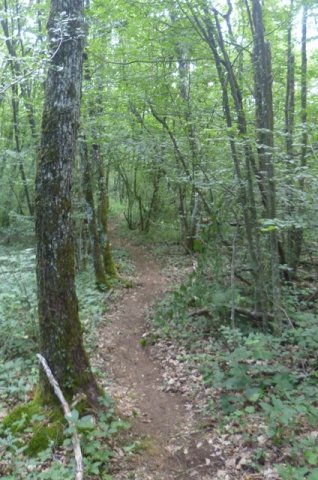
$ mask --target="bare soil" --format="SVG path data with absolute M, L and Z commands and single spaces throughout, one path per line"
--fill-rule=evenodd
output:
M 113 466 L 113 478 L 117 480 L 184 480 L 191 479 L 210 480 L 218 478 L 216 473 L 222 464 L 221 458 L 213 456 L 213 446 L 206 438 L 201 441 L 203 437 L 198 427 L 194 412 L 194 407 L 188 397 L 179 392 L 166 391 L 163 380 L 163 365 L 153 357 L 153 349 L 142 346 L 141 338 L 147 329 L 147 312 L 153 303 L 161 298 L 169 287 L 167 277 L 163 272 L 163 264 L 148 251 L 140 246 L 133 245 L 127 241 L 123 241 L 122 246 L 130 252 L 135 266 L 135 270 L 132 289 L 125 289 L 106 315 L 106 321 L 99 334 L 99 347 L 95 362 L 107 371 L 109 382 L 107 389 L 115 399 L 121 414 L 130 418 L 132 425 L 130 435 L 140 443 L 139 452 L 131 455 L 119 455 Z

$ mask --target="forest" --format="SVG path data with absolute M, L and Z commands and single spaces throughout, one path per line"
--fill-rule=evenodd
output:
M 318 3 L 314 0 L 1 0 L 0 7 L 0 364 L 0 478 L 7 480 L 192 480 L 318 480 L 318 241 L 318 132 Z

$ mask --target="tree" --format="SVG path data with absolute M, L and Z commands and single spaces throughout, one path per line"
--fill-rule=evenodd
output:
M 6 59 L 9 80 L 8 85 L 2 85 L 2 94 L 7 90 L 11 92 L 10 105 L 11 103 L 12 126 L 11 141 L 15 152 L 16 166 L 13 162 L 11 173 L 15 178 L 15 169 L 18 168 L 21 180 L 22 191 L 17 193 L 12 182 L 10 188 L 16 197 L 18 205 L 18 210 L 20 214 L 24 214 L 24 200 L 25 198 L 28 213 L 32 218 L 34 209 L 33 198 L 29 181 L 29 171 L 25 164 L 25 154 L 24 150 L 27 136 L 25 126 L 23 120 L 23 111 L 25 111 L 28 126 L 30 130 L 31 138 L 29 143 L 33 146 L 37 141 L 37 135 L 35 111 L 31 85 L 29 80 L 32 70 L 30 63 L 30 50 L 24 42 L 23 34 L 24 24 L 23 18 L 26 12 L 23 10 L 23 6 L 18 0 L 14 3 L 7 0 L 3 1 L 3 9 L 1 12 L 1 26 L 3 33 L 7 52 Z M 9 223 L 8 212 L 12 207 L 12 195 L 9 195 L 5 200 L 3 219 L 7 224 Z M 32 33 L 37 37 L 37 31 Z
M 87 71 L 84 76 L 81 129 L 87 140 L 81 144 L 83 171 L 75 171 L 73 198 L 74 210 L 86 204 L 88 216 L 77 210 L 77 239 L 82 238 L 79 224 L 91 239 L 91 251 L 96 270 L 104 271 L 107 279 L 117 275 L 109 253 L 108 214 L 119 199 L 130 228 L 148 232 L 160 228 L 188 249 L 207 254 L 211 262 L 217 261 L 222 285 L 228 285 L 230 265 L 236 264 L 234 275 L 253 316 L 269 329 L 283 312 L 291 282 L 297 281 L 305 256 L 312 251 L 316 223 L 314 206 L 317 188 L 315 115 L 316 111 L 316 53 L 313 41 L 313 20 L 317 14 L 316 2 L 293 0 L 280 4 L 272 0 L 234 0 L 214 3 L 209 0 L 154 0 L 150 2 L 133 2 L 117 0 L 115 9 L 110 1 L 92 2 L 86 1 L 86 17 L 90 24 L 90 32 L 85 53 Z M 0 88 L 7 93 L 1 99 L 0 176 L 2 199 L 0 203 L 0 224 L 9 231 L 11 214 L 19 219 L 33 209 L 34 195 L 29 183 L 34 174 L 34 149 L 39 121 L 39 107 L 42 94 L 43 56 L 47 45 L 42 35 L 41 18 L 46 16 L 46 2 L 28 2 L 5 0 L 1 25 L 5 40 L 0 52 L 5 60 Z M 68 26 L 63 15 L 55 32 L 58 39 Z M 232 262 L 233 246 L 236 242 L 236 260 Z M 16 122 L 7 122 L 13 115 L 16 106 Z M 297 29 L 296 22 L 302 17 L 302 29 Z
M 107 286 L 107 280 L 102 259 L 100 242 L 98 232 L 95 204 L 92 183 L 91 173 L 92 167 L 90 163 L 89 158 L 86 136 L 84 134 L 83 137 L 79 143 L 79 147 L 82 167 L 82 186 L 85 202 L 87 222 L 92 244 L 92 253 L 96 284 L 97 288 L 102 289 Z
M 86 34 L 84 20 L 84 0 L 51 0 L 51 8 L 48 23 L 48 35 L 51 57 L 45 89 L 45 98 L 42 122 L 42 133 L 38 161 L 36 180 L 36 222 L 37 256 L 38 309 L 40 332 L 40 353 L 45 357 L 61 388 L 69 398 L 80 392 L 85 393 L 89 404 L 96 404 L 98 396 L 98 387 L 91 371 L 89 361 L 83 345 L 82 331 L 78 313 L 78 303 L 75 288 L 74 246 L 71 197 L 71 181 L 80 113 L 80 103 L 82 76 L 83 52 Z M 40 394 L 44 402 L 50 401 L 52 394 L 44 374 L 40 374 Z

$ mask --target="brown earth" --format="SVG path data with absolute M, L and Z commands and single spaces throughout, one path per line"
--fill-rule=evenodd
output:
M 120 248 L 129 252 L 135 268 L 131 280 L 134 287 L 114 292 L 115 298 L 111 303 L 99 330 L 98 346 L 93 363 L 107 374 L 106 389 L 115 400 L 119 414 L 130 420 L 131 428 L 126 439 L 131 444 L 136 443 L 137 447 L 133 454 L 124 453 L 123 447 L 115 447 L 116 456 L 112 462 L 111 471 L 113 480 L 276 480 L 280 478 L 268 454 L 262 470 L 256 470 L 251 466 L 254 451 L 265 446 L 267 441 L 263 425 L 256 422 L 244 427 L 236 424 L 234 430 L 231 424 L 218 428 L 217 412 L 208 411 L 206 419 L 202 412 L 217 393 L 217 389 L 205 386 L 195 364 L 185 361 L 187 353 L 183 346 L 159 338 L 153 346 L 143 342 L 151 332 L 149 321 L 153 313 L 152 306 L 196 267 L 191 257 L 183 258 L 181 262 L 171 255 L 155 256 L 152 247 L 133 244 L 128 239 L 115 242 Z M 249 440 L 247 433 L 251 433 L 254 443 Z
M 122 415 L 130 417 L 132 423 L 131 436 L 139 441 L 141 447 L 139 453 L 124 457 L 119 451 L 119 456 L 114 463 L 112 472 L 114 480 L 185 480 L 190 479 L 211 480 L 217 478 L 216 472 L 221 466 L 219 458 L 210 459 L 214 448 L 207 439 L 200 440 L 202 435 L 197 426 L 193 406 L 187 397 L 178 392 L 173 393 L 165 390 L 162 377 L 163 367 L 154 357 L 150 348 L 141 346 L 141 339 L 147 328 L 147 311 L 153 302 L 160 299 L 169 287 L 167 277 L 163 272 L 163 264 L 148 251 L 125 241 L 120 245 L 129 251 L 135 266 L 133 288 L 123 291 L 106 316 L 106 322 L 99 334 L 99 347 L 95 364 L 106 369 L 109 382 L 107 389 L 115 400 Z

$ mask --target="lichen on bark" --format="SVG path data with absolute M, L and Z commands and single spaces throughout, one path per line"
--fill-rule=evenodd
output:
M 51 9 L 48 24 L 48 33 L 51 50 L 51 57 L 45 89 L 45 98 L 42 121 L 42 135 L 38 158 L 36 181 L 36 217 L 38 308 L 40 332 L 40 351 L 47 361 L 65 396 L 69 398 L 80 392 L 85 394 L 89 404 L 96 404 L 99 394 L 99 390 L 91 370 L 88 358 L 83 346 L 82 331 L 78 311 L 78 302 L 75 289 L 75 271 L 71 192 L 72 174 L 80 112 L 83 52 L 85 39 L 84 8 L 84 0 L 51 0 Z M 39 393 L 44 402 L 51 402 L 54 397 L 44 373 L 40 373 Z

